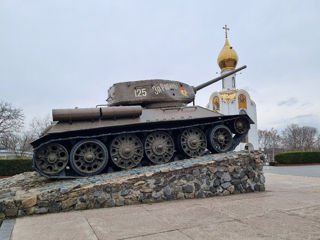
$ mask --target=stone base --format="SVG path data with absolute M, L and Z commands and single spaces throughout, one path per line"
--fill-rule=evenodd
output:
M 201 198 L 265 190 L 263 170 L 264 153 L 257 151 L 252 152 L 234 152 L 223 154 L 207 155 L 203 157 L 174 162 L 168 164 L 146 167 L 138 169 L 118 172 L 91 177 L 81 178 L 74 180 L 50 181 L 35 172 L 24 173 L 8 178 L 0 180 L 0 221 L 6 218 L 18 217 L 27 215 L 66 211 L 119 206 L 133 204 L 158 202 L 162 201 L 180 199 Z

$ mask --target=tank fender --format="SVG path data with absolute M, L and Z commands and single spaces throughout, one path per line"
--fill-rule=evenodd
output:
M 91 108 L 86 108 L 64 109 L 53 109 L 52 111 L 53 121 L 67 122 L 78 121 L 93 120 L 118 118 L 125 117 L 132 118 L 139 117 L 142 113 L 142 106 L 118 106 L 117 107 L 113 107 Z

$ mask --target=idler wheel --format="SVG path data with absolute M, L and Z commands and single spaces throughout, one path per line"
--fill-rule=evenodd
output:
M 53 143 L 43 146 L 38 150 L 36 150 L 34 157 L 35 164 L 38 169 L 42 172 L 48 175 L 57 175 L 63 170 L 64 170 L 68 162 L 69 156 L 68 152 L 64 146 L 60 144 L 56 143 Z
M 209 147 L 212 152 L 222 153 L 231 150 L 233 138 L 232 140 L 232 134 L 228 127 L 227 127 L 223 125 L 219 125 L 214 127 L 209 131 L 208 137 Z
M 167 132 L 161 131 L 157 131 L 151 133 L 146 137 L 144 142 L 145 152 L 148 159 L 155 164 L 160 164 L 169 162 L 172 158 L 174 154 L 175 150 L 174 142 L 172 138 Z
M 201 129 L 197 128 L 190 128 L 183 130 L 178 139 L 180 148 L 183 153 L 187 156 L 190 157 L 202 156 L 205 152 L 207 147 L 207 140 L 205 134 Z
M 85 176 L 89 176 L 98 174 L 103 171 L 106 166 L 108 162 L 108 154 L 106 146 L 102 142 L 98 140 L 93 139 L 91 140 L 84 140 L 79 142 L 72 148 L 71 153 L 70 160 L 70 164 L 73 170 L 80 175 Z
M 247 132 L 249 130 L 250 126 L 249 121 L 245 118 L 240 118 L 236 120 L 235 119 L 233 126 L 234 132 L 237 134 L 243 134 Z
M 130 169 L 137 166 L 141 161 L 143 157 L 144 153 L 143 152 L 143 145 L 141 141 L 136 135 L 132 134 L 123 134 L 118 136 L 113 139 L 110 145 L 110 155 L 113 162 L 117 167 L 124 169 Z

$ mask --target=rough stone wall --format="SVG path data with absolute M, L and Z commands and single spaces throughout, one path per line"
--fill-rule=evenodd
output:
M 28 215 L 66 211 L 119 206 L 133 204 L 158 202 L 162 201 L 180 199 L 201 198 L 259 191 L 265 191 L 263 168 L 264 154 L 258 151 L 252 152 L 236 152 L 223 154 L 209 155 L 199 158 L 195 158 L 163 165 L 146 167 L 141 169 L 102 175 L 88 178 L 82 178 L 78 180 L 50 181 L 40 176 L 36 173 L 26 173 L 0 180 L 0 221 L 6 218 L 17 217 Z

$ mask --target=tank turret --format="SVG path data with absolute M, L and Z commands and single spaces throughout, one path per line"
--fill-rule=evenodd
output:
M 117 106 L 140 105 L 147 108 L 162 107 L 179 106 L 183 106 L 195 100 L 195 96 L 197 91 L 223 79 L 226 77 L 231 75 L 246 68 L 246 65 L 233 71 L 229 72 L 211 80 L 199 85 L 194 87 L 182 82 L 169 80 L 157 79 L 137 81 L 125 82 L 115 84 L 109 89 L 108 93 L 108 97 L 107 101 L 109 106 Z

